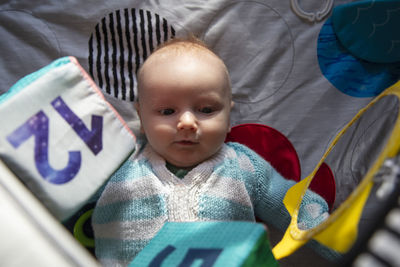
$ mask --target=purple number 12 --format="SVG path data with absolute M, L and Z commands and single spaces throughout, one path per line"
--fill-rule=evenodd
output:
M 50 166 L 48 157 L 49 133 L 49 120 L 44 112 L 41 110 L 31 117 L 23 124 L 7 136 L 7 140 L 16 148 L 26 141 L 32 136 L 34 137 L 34 159 L 37 170 L 43 178 L 51 183 L 58 184 L 63 184 L 68 182 L 76 176 L 81 166 L 81 155 L 80 151 L 68 151 L 69 156 L 67 165 L 63 169 L 57 170 Z M 61 97 L 56 97 L 51 103 L 53 107 L 73 129 L 95 155 L 97 155 L 102 149 L 102 134 L 103 116 L 92 115 L 91 130 L 86 127 L 82 121 L 66 104 Z

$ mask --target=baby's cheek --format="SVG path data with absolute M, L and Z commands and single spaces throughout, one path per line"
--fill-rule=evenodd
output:
M 151 133 L 159 138 L 167 137 L 174 134 L 177 131 L 172 126 L 164 123 L 154 122 L 154 125 L 151 126 L 152 128 L 151 132 L 153 132 Z
M 156 122 L 155 122 L 153 126 L 154 131 L 156 132 L 163 133 L 167 133 L 172 131 L 172 126 L 167 124 Z
M 210 137 L 212 135 L 214 140 L 217 142 L 224 142 L 224 141 L 229 130 L 229 124 L 226 123 L 226 121 L 219 121 L 216 123 L 208 129 Z

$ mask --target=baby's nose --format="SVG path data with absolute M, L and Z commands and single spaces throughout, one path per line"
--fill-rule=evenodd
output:
M 185 112 L 181 115 L 177 126 L 179 130 L 187 129 L 188 130 L 197 130 L 197 120 L 195 115 L 191 112 L 187 111 L 188 112 Z

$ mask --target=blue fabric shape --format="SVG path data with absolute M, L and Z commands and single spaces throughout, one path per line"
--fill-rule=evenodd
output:
M 399 29 L 400 21 L 400 0 L 368 0 L 366 1 L 359 1 L 337 6 L 333 12 L 332 19 L 333 27 L 338 39 L 343 45 L 354 56 L 371 62 L 384 63 L 400 62 L 400 33 Z
M 400 62 L 394 63 L 375 63 L 366 61 L 356 57 L 350 53 L 338 40 L 333 29 L 332 22 L 332 17 L 325 22 L 321 30 L 318 39 L 318 58 L 320 69 L 323 74 L 337 89 L 346 94 L 355 97 L 373 97 L 377 95 L 400 79 Z

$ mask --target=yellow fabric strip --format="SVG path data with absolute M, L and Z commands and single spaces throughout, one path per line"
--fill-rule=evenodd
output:
M 342 253 L 347 252 L 351 247 L 357 238 L 358 226 L 364 206 L 373 186 L 373 177 L 383 163 L 386 158 L 393 157 L 398 154 L 400 145 L 398 141 L 400 138 L 400 111 L 397 115 L 397 119 L 388 142 L 358 186 L 352 193 L 327 220 L 315 228 L 307 230 L 299 230 L 297 223 L 297 218 L 300 205 L 304 195 L 320 165 L 323 163 L 330 152 L 337 142 L 352 124 L 360 118 L 363 113 L 383 97 L 388 95 L 392 95 L 400 99 L 400 81 L 388 88 L 373 100 L 364 108 L 360 110 L 357 114 L 339 133 L 335 138 L 329 147 L 312 173 L 307 177 L 289 189 L 283 201 L 285 206 L 292 217 L 291 222 L 282 239 L 273 249 L 273 253 L 276 259 L 280 259 L 284 257 L 288 256 L 302 246 L 309 240 L 313 238 L 330 248 Z

